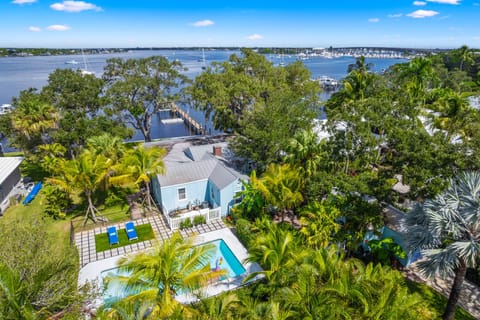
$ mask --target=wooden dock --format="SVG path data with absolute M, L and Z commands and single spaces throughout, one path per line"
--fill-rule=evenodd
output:
M 206 133 L 206 128 L 205 128 L 188 114 L 187 112 L 181 109 L 175 104 L 173 104 L 172 107 L 171 112 L 176 116 L 181 118 L 184 122 L 187 127 L 194 133 L 198 135 L 205 135 Z

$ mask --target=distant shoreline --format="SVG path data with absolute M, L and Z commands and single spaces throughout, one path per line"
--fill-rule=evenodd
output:
M 43 56 L 55 56 L 103 54 L 119 53 L 123 53 L 131 51 L 180 51 L 205 50 L 209 51 L 222 50 L 228 50 L 237 51 L 243 48 L 241 47 L 155 47 L 150 48 L 144 47 L 142 48 L 50 48 L 0 48 L 0 57 L 20 57 Z M 295 48 L 293 47 L 273 47 L 269 48 L 263 47 L 252 47 L 251 49 L 263 54 L 288 54 L 290 55 L 321 51 L 330 53 L 338 56 L 350 55 L 355 51 L 357 56 L 364 54 L 366 56 L 372 52 L 388 52 L 397 54 L 404 57 L 411 56 L 424 55 L 430 53 L 435 53 L 448 51 L 453 49 L 432 49 L 410 48 L 374 47 L 336 47 L 322 48 L 300 47 Z

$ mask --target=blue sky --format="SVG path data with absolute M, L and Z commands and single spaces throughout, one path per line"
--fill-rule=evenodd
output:
M 1 0 L 0 5 L 0 47 L 52 47 L 65 48 L 116 47 L 249 46 L 271 46 L 288 47 L 295 46 L 316 47 L 367 46 L 445 48 L 455 48 L 465 44 L 473 48 L 480 48 L 480 0 L 422 0 L 416 1 L 394 0 L 352 1 L 348 0 L 254 1 L 250 0 L 232 1 L 176 1 L 154 0 L 150 1 L 92 0 L 81 1 L 31 0 Z

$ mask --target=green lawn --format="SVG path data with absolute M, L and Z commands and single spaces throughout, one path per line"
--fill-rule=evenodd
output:
M 136 240 L 129 241 L 126 233 L 125 229 L 118 230 L 119 240 L 119 244 L 110 246 L 107 233 L 103 233 L 95 235 L 96 252 L 99 252 L 132 244 L 152 239 L 155 237 L 152 228 L 150 224 L 144 224 L 142 225 L 135 226 L 136 232 L 137 230 L 138 239 Z
M 51 232 L 57 235 L 59 240 L 67 245 L 69 244 L 69 236 L 70 224 L 68 220 L 55 220 L 51 218 L 43 216 L 43 212 L 44 196 L 41 191 L 35 198 L 34 200 L 27 205 L 23 205 L 21 202 L 8 208 L 4 213 L 3 217 L 0 219 L 1 223 L 0 225 L 4 223 L 7 224 L 14 220 L 31 221 L 31 218 L 36 217 L 41 217 L 49 222 Z
M 407 281 L 407 285 L 412 292 L 416 292 L 421 295 L 425 302 L 427 302 L 431 310 L 435 310 L 437 313 L 436 317 L 440 318 L 444 311 L 448 299 L 444 297 L 444 296 L 428 286 L 427 285 L 409 281 Z M 467 312 L 461 308 L 462 307 L 457 306 L 455 316 L 455 320 L 475 320 L 475 317 L 472 316 Z
M 107 207 L 102 205 L 97 208 L 100 212 L 99 216 L 102 216 L 108 219 L 107 225 L 108 224 L 118 223 L 131 220 L 130 214 L 129 207 L 121 204 L 118 204 L 113 206 Z M 84 226 L 85 216 L 85 208 L 80 208 L 70 215 L 75 217 L 71 219 L 75 228 L 75 232 L 84 231 L 96 228 L 103 225 L 105 225 L 100 222 L 94 223 L 90 218 Z

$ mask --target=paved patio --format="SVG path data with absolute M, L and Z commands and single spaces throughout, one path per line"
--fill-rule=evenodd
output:
M 95 247 L 95 234 L 106 233 L 107 227 L 114 225 L 119 230 L 125 229 L 125 222 L 102 226 L 91 230 L 79 232 L 75 234 L 75 243 L 78 249 L 80 257 L 80 263 L 81 267 L 93 262 L 113 257 L 141 251 L 152 247 L 158 241 L 160 242 L 171 237 L 172 233 L 163 216 L 158 214 L 148 217 L 134 220 L 134 225 L 140 225 L 150 223 L 154 233 L 155 239 L 144 241 L 129 245 L 100 252 L 97 253 Z M 209 223 L 196 226 L 192 228 L 181 230 L 180 233 L 184 237 L 194 234 L 200 234 L 221 229 L 226 227 L 222 220 L 217 220 Z

